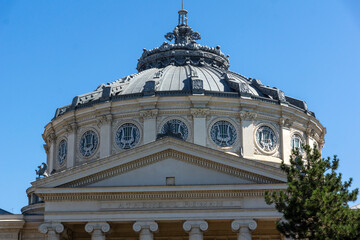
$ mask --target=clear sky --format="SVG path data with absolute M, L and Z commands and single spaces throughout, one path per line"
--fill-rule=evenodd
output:
M 0 0 L 0 80 L 2 88 L 0 107 L 1 112 L 0 123 L 0 183 L 1 187 L 0 208 L 16 213 L 28 203 L 25 191 L 36 176 L 34 170 L 46 159 L 41 135 L 44 127 L 52 118 L 57 108 L 71 103 L 73 97 L 93 90 L 99 85 L 136 72 L 136 65 L 143 48 L 150 49 L 159 46 L 164 40 L 164 34 L 173 30 L 177 22 L 177 12 L 181 5 L 180 0 L 83 1 L 49 0 L 18 1 Z M 360 187 L 360 159 L 359 155 L 360 141 L 360 1 L 306 0 L 250 0 L 246 1 L 232 0 L 185 0 L 184 4 L 189 13 L 189 25 L 202 34 L 201 44 L 212 46 L 220 45 L 223 52 L 230 55 L 231 70 L 247 76 L 261 80 L 263 84 L 283 90 L 286 95 L 304 100 L 327 130 L 324 156 L 339 155 L 341 171 L 344 179 L 354 178 L 353 187 Z

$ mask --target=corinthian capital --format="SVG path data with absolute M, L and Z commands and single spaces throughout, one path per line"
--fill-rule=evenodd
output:
M 257 116 L 257 114 L 253 112 L 245 111 L 240 111 L 240 118 L 243 120 L 255 120 Z
M 209 108 L 191 108 L 190 110 L 192 115 L 195 117 L 205 117 L 209 114 L 210 110 Z
M 140 113 L 140 117 L 144 118 L 145 119 L 155 118 L 158 114 L 158 109 L 153 109 L 149 110 L 143 110 L 138 113 Z

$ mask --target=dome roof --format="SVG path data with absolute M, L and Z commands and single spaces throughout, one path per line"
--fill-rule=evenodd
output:
M 286 104 L 290 106 L 306 112 L 314 116 L 314 113 L 308 111 L 305 102 L 286 96 L 281 90 L 265 86 L 258 80 L 245 77 L 229 70 L 229 56 L 222 53 L 219 46 L 214 47 L 210 47 L 199 44 L 195 41 L 201 39 L 200 34 L 193 31 L 191 27 L 187 25 L 187 11 L 183 9 L 179 11 L 179 23 L 172 32 L 166 34 L 165 38 L 170 41 L 175 40 L 174 44 L 165 42 L 159 47 L 149 50 L 144 49 L 143 53 L 138 62 L 137 67 L 138 73 L 127 76 L 110 83 L 99 85 L 95 91 L 77 96 L 73 100 L 72 104 L 57 109 L 55 118 L 69 111 L 89 106 L 106 101 L 113 101 L 137 98 L 155 95 L 156 96 L 173 96 L 199 94 L 210 95 L 220 97 L 244 97 L 277 104 Z

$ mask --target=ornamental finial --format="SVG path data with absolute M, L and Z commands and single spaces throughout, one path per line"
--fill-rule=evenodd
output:
M 165 37 L 167 40 L 171 41 L 175 38 L 175 44 L 188 44 L 194 42 L 197 40 L 201 39 L 201 37 L 199 33 L 192 30 L 192 28 L 187 25 L 187 15 L 188 11 L 183 8 L 183 1 L 182 3 L 182 9 L 178 11 L 179 16 L 178 23 L 178 24 L 173 31 L 166 34 Z

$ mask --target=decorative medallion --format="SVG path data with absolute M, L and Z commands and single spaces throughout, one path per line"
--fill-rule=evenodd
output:
M 80 153 L 85 157 L 87 157 L 91 155 L 96 151 L 98 144 L 98 137 L 96 133 L 94 131 L 90 130 L 89 130 L 82 135 L 80 142 Z
M 67 153 L 67 144 L 66 140 L 62 140 L 59 144 L 58 149 L 58 163 L 60 166 L 63 165 L 66 159 Z
M 188 129 L 185 123 L 180 120 L 176 119 L 172 119 L 164 124 L 161 130 L 161 134 L 171 134 L 175 135 L 178 134 L 184 140 L 186 140 L 188 136 Z
M 268 126 L 262 126 L 258 128 L 256 132 L 256 141 L 257 143 L 261 148 L 263 150 L 266 152 L 270 152 L 276 149 L 277 143 L 278 142 L 277 137 L 273 129 Z
M 115 139 L 116 145 L 122 149 L 128 149 L 132 148 L 139 142 L 140 136 L 140 132 L 137 126 L 131 123 L 126 123 L 122 125 L 121 125 L 116 132 Z
M 296 148 L 299 149 L 300 152 L 302 152 L 303 148 L 302 150 L 302 146 L 303 142 L 301 136 L 298 134 L 294 134 L 292 137 L 291 142 L 291 146 L 294 151 Z
M 217 121 L 211 128 L 210 134 L 212 139 L 214 143 L 221 147 L 228 147 L 234 144 L 235 141 L 237 137 L 236 129 L 235 128 L 230 122 L 226 121 Z

